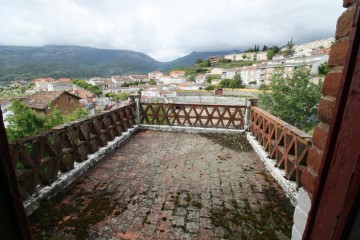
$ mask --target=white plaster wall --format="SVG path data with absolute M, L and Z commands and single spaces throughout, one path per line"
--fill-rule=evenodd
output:
M 294 224 L 292 228 L 292 240 L 301 240 L 306 226 L 307 220 L 308 215 L 311 207 L 311 199 L 309 195 L 305 189 L 304 188 L 300 188 L 298 192 L 297 201 L 297 206 L 295 207 L 294 218 L 293 217 Z

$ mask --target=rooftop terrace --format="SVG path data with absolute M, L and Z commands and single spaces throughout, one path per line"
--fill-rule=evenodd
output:
M 52 237 L 56 239 L 217 239 L 290 239 L 292 222 L 293 207 L 280 187 L 266 169 L 243 135 L 208 134 L 197 134 L 177 132 L 165 132 L 142 130 L 133 135 L 128 142 L 100 162 L 56 197 L 44 202 L 41 207 L 29 217 L 35 239 L 48 239 Z
M 132 103 L 86 119 L 60 126 L 37 136 L 33 136 L 12 144 L 10 148 L 13 164 L 17 169 L 18 186 L 28 213 L 33 233 L 36 239 L 149 239 L 290 239 L 293 213 L 298 189 L 301 185 L 300 179 L 311 142 L 308 135 L 253 105 L 256 101 L 245 101 L 246 105 L 224 105 L 141 103 L 137 97 L 132 95 Z

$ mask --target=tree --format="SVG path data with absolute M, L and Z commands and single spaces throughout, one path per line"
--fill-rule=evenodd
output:
M 270 87 L 270 91 L 264 91 L 259 95 L 260 101 L 260 107 L 261 107 L 272 114 L 293 125 L 305 131 L 311 130 L 317 123 L 317 105 L 321 96 L 322 83 L 315 84 L 310 81 L 310 75 L 309 71 L 303 68 L 299 68 L 294 73 L 292 77 L 283 77 L 283 73 L 279 72 L 273 75 Z
M 147 83 L 150 85 L 157 85 L 157 81 L 155 80 L 151 80 Z
M 272 60 L 275 55 L 274 51 L 272 50 L 268 50 L 266 54 L 267 58 L 267 60 Z
M 26 136 L 34 135 L 40 133 L 44 128 L 46 119 L 44 114 L 36 114 L 36 112 L 25 105 L 18 100 L 14 100 L 11 105 L 8 111 L 13 112 L 7 116 L 7 120 L 9 124 L 8 125 L 6 130 L 7 132 L 7 136 L 10 142 L 13 142 L 18 139 L 22 138 Z
M 105 96 L 110 98 L 113 101 L 124 101 L 128 99 L 129 94 L 125 92 L 116 93 L 108 92 Z
M 273 46 L 269 48 L 269 50 L 273 50 L 274 51 L 274 55 L 275 54 L 279 53 L 280 49 L 278 46 L 274 45 Z
M 265 44 L 262 49 L 262 52 L 264 52 L 268 50 L 268 48 Z
M 293 56 L 294 52 L 295 52 L 294 49 L 294 45 L 292 37 L 291 39 L 287 44 L 285 47 L 284 53 L 285 57 L 289 57 Z
M 242 57 L 244 60 L 246 59 L 247 55 L 245 54 L 243 54 Z
M 233 79 L 225 79 L 221 81 L 219 86 L 223 88 L 243 88 L 245 87 L 243 83 L 240 75 L 238 74 L 236 74 Z
M 195 64 L 199 64 L 203 62 L 205 60 L 200 59 L 196 59 Z
M 201 67 L 210 67 L 211 65 L 210 60 L 208 59 L 204 61 L 197 66 Z
M 92 85 L 86 82 L 85 80 L 81 79 L 74 79 L 73 78 L 72 83 L 85 89 L 89 91 L 98 96 L 100 96 L 102 93 L 101 88 L 100 90 L 99 86 Z
M 210 85 L 206 87 L 205 90 L 210 91 L 215 89 L 215 86 L 214 85 Z
M 324 75 L 326 75 L 329 71 L 329 69 L 328 62 L 323 62 L 325 63 L 320 64 L 318 68 L 319 74 Z
M 82 108 L 78 108 L 71 114 L 67 114 L 61 113 L 59 109 L 55 108 L 52 112 L 46 115 L 42 113 L 38 113 L 22 103 L 18 100 L 14 100 L 8 110 L 12 112 L 9 114 L 7 119 L 9 123 L 6 130 L 7 132 L 7 136 L 10 142 L 13 142 L 22 138 L 29 136 L 35 135 L 59 125 L 81 118 L 85 118 L 89 115 L 89 111 Z
M 205 77 L 207 78 L 206 79 L 207 83 L 211 84 L 212 80 L 220 78 L 217 76 L 213 75 L 209 75 Z

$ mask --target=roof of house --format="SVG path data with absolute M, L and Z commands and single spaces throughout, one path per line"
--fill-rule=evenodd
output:
M 148 75 L 131 75 L 129 76 L 133 79 L 148 79 Z
M 86 90 L 69 90 L 71 91 L 67 91 L 67 92 L 77 96 L 81 98 L 82 99 L 91 98 L 95 96 L 96 95 L 91 92 Z
M 43 110 L 41 109 L 46 109 L 50 103 L 51 103 L 61 96 L 62 94 L 66 94 L 76 98 L 80 99 L 80 97 L 72 94 L 68 92 L 64 91 L 54 91 L 50 92 L 39 92 L 32 95 L 27 98 L 23 99 L 22 102 L 31 108 L 38 109 Z
M 58 81 L 63 82 L 71 82 L 71 78 L 59 78 Z
M 186 71 L 178 70 L 173 70 L 175 71 L 171 71 L 170 74 L 184 74 L 185 72 Z
M 58 80 L 59 81 L 49 82 L 49 84 L 52 84 L 54 86 L 70 86 L 74 85 L 70 82 L 66 82 Z
M 56 80 L 52 78 L 37 78 L 32 80 L 33 83 L 40 82 L 53 82 Z

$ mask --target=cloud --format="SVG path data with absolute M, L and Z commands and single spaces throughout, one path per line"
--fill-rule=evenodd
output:
M 0 45 L 11 45 L 41 46 L 47 44 L 87 46 L 101 48 L 134 50 L 146 53 L 159 60 L 165 61 L 179 57 L 192 51 L 205 51 L 239 49 L 247 49 L 255 44 L 266 45 L 278 44 L 283 45 L 292 37 L 295 43 L 299 43 L 334 36 L 336 21 L 343 10 L 340 3 L 331 3 L 327 0 L 296 0 L 292 1 L 284 0 L 258 0 L 254 1 L 236 0 L 197 0 L 150 0 L 41 0 L 0 0 Z

